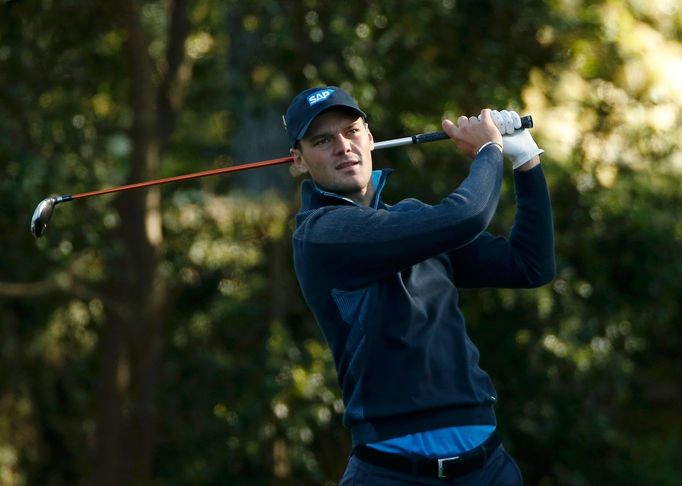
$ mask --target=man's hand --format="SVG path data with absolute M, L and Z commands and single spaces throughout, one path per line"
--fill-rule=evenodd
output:
M 497 111 L 499 110 L 491 110 L 491 117 L 493 122 L 500 131 L 503 136 L 513 134 L 517 129 L 521 128 L 522 124 L 521 119 L 517 112 L 505 110 Z
M 521 122 L 520 117 L 517 112 L 504 110 L 498 111 L 493 109 L 491 116 L 493 122 L 500 131 L 503 136 L 504 155 L 508 156 L 512 161 L 512 167 L 515 170 L 523 166 L 522 171 L 528 170 L 539 163 L 539 157 L 544 151 L 539 149 L 528 130 L 517 130 L 521 128 Z M 528 164 L 531 160 L 532 164 Z
M 479 117 L 469 117 L 463 116 L 459 117 L 456 126 L 452 121 L 447 119 L 443 121 L 442 126 L 445 132 L 457 145 L 462 152 L 473 159 L 481 147 L 488 142 L 493 142 L 502 147 L 503 143 L 502 135 L 492 120 L 490 109 L 483 109 Z
M 504 154 L 508 156 L 512 161 L 512 166 L 514 170 L 526 165 L 529 161 L 538 160 L 532 164 L 527 164 L 534 166 L 539 162 L 539 157 L 544 151 L 538 147 L 528 130 L 524 130 L 518 131 L 511 135 L 504 135 L 503 140 Z M 531 167 L 524 167 L 525 171 Z

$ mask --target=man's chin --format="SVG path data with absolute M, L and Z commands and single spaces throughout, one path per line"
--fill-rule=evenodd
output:
M 340 184 L 337 185 L 338 189 L 338 193 L 342 195 L 346 195 L 359 193 L 363 191 L 363 185 L 356 181 L 349 182 Z

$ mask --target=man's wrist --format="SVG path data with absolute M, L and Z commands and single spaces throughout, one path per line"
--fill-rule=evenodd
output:
M 476 155 L 477 157 L 483 149 L 491 145 L 495 145 L 499 149 L 502 154 L 503 152 L 503 148 L 502 144 L 496 141 L 491 140 L 485 143 L 477 150 Z
M 536 155 L 527 162 L 526 162 L 520 166 L 516 169 L 515 170 L 522 172 L 528 171 L 540 164 L 540 159 L 539 155 Z

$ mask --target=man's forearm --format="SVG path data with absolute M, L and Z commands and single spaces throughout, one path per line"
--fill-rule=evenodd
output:
M 545 283 L 553 278 L 555 270 L 553 226 L 551 204 L 547 184 L 537 156 L 516 171 L 528 174 L 517 174 L 515 178 L 517 213 L 510 237 L 510 242 L 524 262 L 532 285 Z

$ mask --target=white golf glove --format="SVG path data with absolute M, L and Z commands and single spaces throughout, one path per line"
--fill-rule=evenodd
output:
M 512 161 L 512 168 L 516 169 L 532 159 L 532 158 L 545 152 L 538 148 L 529 131 L 525 129 L 521 130 L 521 119 L 517 112 L 504 110 L 498 111 L 492 109 L 491 116 L 494 123 L 499 130 L 503 137 L 503 149 L 504 155 L 508 156 Z
M 520 117 L 517 112 L 504 110 L 499 111 L 497 110 L 491 110 L 491 117 L 493 122 L 503 136 L 513 134 L 515 130 L 521 128 L 522 125 Z

